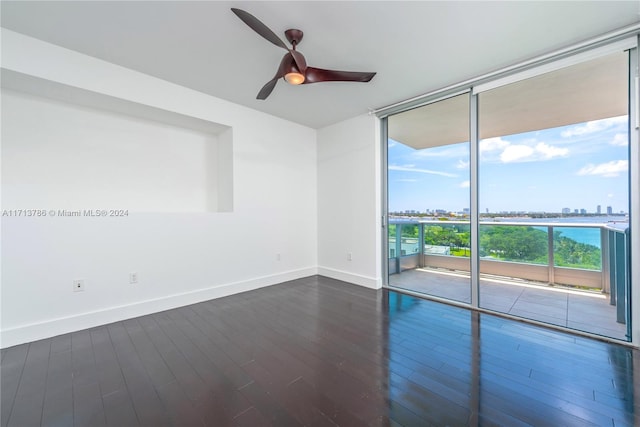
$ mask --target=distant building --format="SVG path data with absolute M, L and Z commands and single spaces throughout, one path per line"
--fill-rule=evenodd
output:
M 569 214 L 571 212 L 570 208 L 563 208 L 562 210 L 562 214 Z
M 577 214 L 579 213 L 579 209 L 574 209 L 574 213 Z
M 611 206 L 607 206 L 607 215 L 611 215 L 613 212 L 612 208 Z
M 597 211 L 596 209 L 597 214 L 601 214 L 601 205 L 597 205 Z
M 582 208 L 584 209 L 580 209 L 580 214 L 585 214 L 587 213 L 586 209 Z

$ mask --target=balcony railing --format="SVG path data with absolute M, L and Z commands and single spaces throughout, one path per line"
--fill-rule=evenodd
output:
M 480 273 L 558 285 L 565 285 L 601 291 L 611 295 L 611 304 L 628 295 L 628 229 L 614 228 L 606 224 L 525 222 L 480 222 Z M 389 221 L 389 273 L 394 274 L 409 269 L 424 267 L 437 268 L 468 272 L 470 268 L 469 222 L 461 221 Z M 619 304 L 618 309 L 623 311 L 626 304 Z
M 610 301 L 611 305 L 617 305 L 616 310 L 617 322 L 621 323 L 625 323 L 625 319 L 630 319 L 630 304 L 629 300 L 630 294 L 630 267 L 629 260 L 630 247 L 629 228 L 622 230 L 616 228 L 604 227 L 604 232 L 606 233 L 607 253 L 603 252 L 608 259 L 607 269 L 608 271 L 607 280 L 610 291 Z

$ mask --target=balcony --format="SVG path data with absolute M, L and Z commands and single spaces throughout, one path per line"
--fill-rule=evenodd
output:
M 481 222 L 479 226 L 480 254 L 479 307 L 499 312 L 622 340 L 629 340 L 628 320 L 629 316 L 628 228 L 604 224 L 528 222 Z M 389 282 L 391 286 L 463 303 L 471 303 L 469 222 L 459 221 L 389 221 Z

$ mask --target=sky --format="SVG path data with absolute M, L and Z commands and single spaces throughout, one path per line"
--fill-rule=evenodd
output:
M 535 212 L 561 212 L 563 208 L 584 209 L 589 213 L 595 213 L 598 204 L 605 214 L 607 206 L 612 206 L 613 212 L 628 211 L 628 136 L 627 115 L 578 124 L 506 136 L 480 140 L 479 183 L 479 200 L 480 212 L 524 211 Z M 420 211 L 440 209 L 457 212 L 469 207 L 470 190 L 469 143 L 464 143 L 418 150 L 389 139 L 388 158 L 389 212 L 412 210 Z

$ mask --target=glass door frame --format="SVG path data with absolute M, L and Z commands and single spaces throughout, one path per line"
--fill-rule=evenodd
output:
M 390 251 L 388 235 L 389 225 L 388 194 L 388 119 L 389 115 L 380 118 L 380 134 L 381 184 L 381 209 L 382 215 L 381 219 L 382 231 L 381 247 L 382 251 L 381 258 L 382 287 L 388 289 L 399 289 L 389 284 L 389 255 Z M 474 181 L 474 173 L 477 168 L 477 163 L 474 163 L 474 149 L 478 156 L 478 144 L 473 142 L 473 134 L 476 121 L 471 118 L 469 131 L 470 157 L 470 197 L 469 201 L 470 215 L 470 231 L 471 237 L 470 246 L 471 250 L 470 261 L 470 285 L 471 303 L 469 304 L 455 300 L 451 300 L 431 295 L 427 295 L 430 299 L 439 300 L 454 305 L 459 305 L 465 307 L 478 307 L 478 287 L 479 273 L 474 270 L 474 264 L 480 265 L 474 250 L 474 232 L 473 227 L 475 215 L 473 201 L 478 201 L 477 192 L 473 195 Z M 472 86 L 465 89 L 445 90 L 438 92 L 423 102 L 397 112 L 398 113 L 412 109 L 423 107 L 463 95 L 468 95 L 470 103 L 469 109 L 470 117 L 477 116 L 477 105 L 474 109 L 473 103 L 477 102 L 477 96 L 472 95 Z M 421 297 L 426 295 L 402 288 L 403 292 Z M 476 218 L 475 223 L 477 229 L 478 223 Z M 476 177 L 475 185 L 477 189 L 477 177 Z
M 629 177 L 630 205 L 629 209 L 630 251 L 629 262 L 630 293 L 627 297 L 631 299 L 628 306 L 630 311 L 628 318 L 631 325 L 631 343 L 636 347 L 640 347 L 640 321 L 634 321 L 634 312 L 636 318 L 640 313 L 640 264 L 636 262 L 635 266 L 630 260 L 636 259 L 640 259 L 640 130 L 640 36 L 639 33 L 636 37 L 636 47 L 630 49 L 629 62 Z

